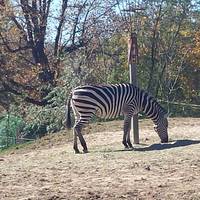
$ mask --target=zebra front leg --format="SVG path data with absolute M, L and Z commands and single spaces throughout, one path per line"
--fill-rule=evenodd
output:
M 124 131 L 122 143 L 124 145 L 125 149 L 128 149 L 128 145 L 126 139 L 126 133 Z
M 133 149 L 133 146 L 130 140 L 130 128 L 129 131 L 127 135 L 127 143 L 129 147 L 129 148 Z

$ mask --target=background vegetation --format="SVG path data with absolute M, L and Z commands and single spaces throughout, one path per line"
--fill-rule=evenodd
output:
M 124 9 L 135 5 L 136 1 L 95 0 L 79 0 L 75 2 L 71 0 L 25 0 L 7 1 L 1 0 L 0 5 L 0 120 L 0 147 L 8 146 L 13 143 L 20 142 L 19 138 L 24 137 L 34 139 L 49 133 L 58 131 L 64 128 L 65 104 L 71 89 L 82 84 L 109 83 L 129 82 L 127 58 L 127 43 L 130 27 L 128 21 L 137 19 L 137 28 L 133 22 L 131 29 L 137 29 L 138 34 L 139 56 L 138 73 L 139 85 L 160 100 L 172 116 L 200 116 L 200 107 L 192 107 L 187 104 L 200 105 L 200 5 L 199 1 L 177 0 L 161 0 L 137 1 L 144 10 L 133 15 L 125 14 Z M 174 106 L 173 102 L 182 103 Z

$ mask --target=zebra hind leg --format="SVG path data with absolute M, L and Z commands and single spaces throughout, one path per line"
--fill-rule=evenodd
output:
M 73 131 L 74 139 L 74 143 L 73 148 L 76 154 L 81 152 L 79 150 L 78 148 L 77 139 L 77 134 L 75 129 L 75 127 Z
M 83 136 L 81 132 L 82 127 L 84 123 L 85 122 L 81 121 L 81 119 L 75 124 L 74 129 L 75 135 L 78 136 L 80 142 L 83 148 L 83 152 L 86 153 L 88 153 L 88 150 L 87 145 Z M 77 142 L 78 141 L 74 140 L 74 147 L 75 153 L 79 153 L 79 151 L 77 146 Z
M 126 117 L 125 115 L 124 124 L 124 131 L 122 144 L 123 143 L 125 147 L 125 149 L 133 148 L 133 146 L 130 140 L 130 136 L 131 122 L 131 117 L 127 115 Z

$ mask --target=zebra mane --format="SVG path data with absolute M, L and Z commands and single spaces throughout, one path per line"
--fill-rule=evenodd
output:
M 163 117 L 166 118 L 168 117 L 168 113 L 166 109 L 155 99 L 154 99 L 157 105 L 157 106 L 162 114 L 163 114 Z
M 159 103 L 155 97 L 154 97 L 149 93 L 145 90 L 141 89 L 137 87 L 135 88 L 137 88 L 147 95 L 153 102 L 153 103 L 159 112 L 159 113 L 163 115 L 164 118 L 167 118 L 168 114 L 167 110 Z

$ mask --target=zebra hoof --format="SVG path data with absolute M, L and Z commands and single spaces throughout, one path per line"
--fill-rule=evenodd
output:
M 133 146 L 130 142 L 128 145 L 128 148 L 132 149 L 133 147 Z
M 134 149 L 133 145 L 132 147 L 129 147 L 130 152 L 131 151 L 135 150 Z
M 80 151 L 79 150 L 75 150 L 75 154 L 80 154 Z
M 125 147 L 124 150 L 127 151 L 131 151 L 135 149 L 132 147 Z
M 162 139 L 161 142 L 162 143 L 168 143 L 168 141 L 169 143 L 168 138 L 164 138 L 166 139 Z
M 90 152 L 86 149 L 83 149 L 84 154 L 85 153 L 89 153 Z

